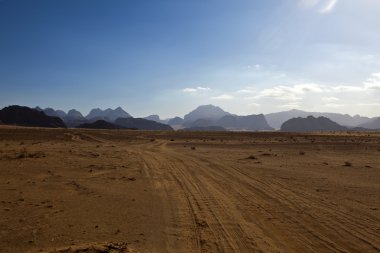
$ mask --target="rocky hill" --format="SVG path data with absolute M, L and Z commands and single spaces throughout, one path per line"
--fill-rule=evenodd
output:
M 345 131 L 349 129 L 345 127 L 340 125 L 325 117 L 320 117 L 316 118 L 312 116 L 308 116 L 307 118 L 302 118 L 300 117 L 291 119 L 283 123 L 281 127 L 281 131 L 290 132 L 304 132 L 325 131 Z
M 123 128 L 115 124 L 102 120 L 98 120 L 98 121 L 91 123 L 85 123 L 78 126 L 76 127 L 79 128 L 96 129 L 119 129 Z
M 267 121 L 270 126 L 276 129 L 280 129 L 281 125 L 286 121 L 290 119 L 300 117 L 304 118 L 308 116 L 321 117 L 325 117 L 343 126 L 352 127 L 356 127 L 371 121 L 371 118 L 359 116 L 360 115 L 351 116 L 347 114 L 332 113 L 324 112 L 310 112 L 299 110 L 294 109 L 292 110 L 286 111 L 267 114 L 265 116 Z
M 378 117 L 373 119 L 369 122 L 364 124 L 359 125 L 359 126 L 364 128 L 376 130 L 380 130 L 380 117 Z
M 137 129 L 142 130 L 174 130 L 171 126 L 153 121 L 141 118 L 134 118 L 131 117 L 127 118 L 119 118 L 114 122 L 115 124 L 125 128 Z
M 36 127 L 41 127 L 58 128 L 60 127 L 65 128 L 66 126 L 62 119 L 58 117 L 52 116 L 47 115 L 42 111 L 23 106 L 14 105 L 3 108 L 0 112 L 0 119 L 4 124 L 13 125 L 25 126 Z
M 168 120 L 168 124 L 172 126 L 175 125 L 179 125 L 183 124 L 184 120 L 182 118 L 178 117 L 173 117 L 175 118 L 172 118 Z
M 220 126 L 208 126 L 204 127 L 196 126 L 195 127 L 185 128 L 182 130 L 187 131 L 227 131 L 226 129 Z
M 269 130 L 273 130 L 273 128 L 269 126 L 263 114 L 262 114 L 257 115 L 240 116 L 234 115 L 227 115 L 223 117 L 216 122 L 216 125 L 231 130 L 245 130 L 256 131 Z
M 127 118 L 132 116 L 120 107 L 118 107 L 115 109 L 114 110 L 109 108 L 105 110 L 102 110 L 98 108 L 94 109 L 92 109 L 88 115 L 85 118 L 91 122 L 96 121 L 101 119 L 112 122 L 119 118 Z
M 194 110 L 184 116 L 184 122 L 193 122 L 199 119 L 204 119 L 217 120 L 221 118 L 226 115 L 228 115 L 231 113 L 226 112 L 219 107 L 212 105 L 203 105 L 198 107 Z

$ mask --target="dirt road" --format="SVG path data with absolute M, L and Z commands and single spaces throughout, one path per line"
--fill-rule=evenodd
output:
M 126 252 L 134 250 L 140 252 L 380 252 L 380 135 L 376 133 L 368 134 L 299 134 L 271 133 L 204 133 L 66 130 L 48 130 L 1 128 L 0 133 L 0 174 L 1 178 L 0 187 L 1 206 L 0 215 L 0 252 L 84 252 L 91 249 L 95 252 Z

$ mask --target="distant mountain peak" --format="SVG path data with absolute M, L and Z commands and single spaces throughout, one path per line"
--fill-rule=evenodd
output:
M 340 125 L 326 117 L 320 116 L 321 117 L 308 116 L 304 118 L 300 117 L 290 119 L 283 123 L 281 127 L 281 131 L 292 132 L 303 132 L 324 131 L 345 131 L 349 129 L 345 127 Z
M 65 128 L 66 126 L 64 122 L 59 117 L 51 116 L 46 115 L 44 111 L 41 111 L 24 106 L 13 105 L 3 108 L 0 112 L 0 120 L 5 124 L 25 126 L 38 127 L 54 127 L 52 128 L 60 127 Z
M 160 119 L 159 115 L 155 114 L 152 115 L 150 115 L 144 118 L 145 119 L 154 121 L 159 122 L 162 120 Z
M 367 117 L 363 117 L 358 115 L 353 117 L 347 114 L 334 113 L 324 112 L 312 112 L 304 111 L 296 109 L 291 109 L 293 110 L 279 112 L 271 113 L 265 115 L 267 121 L 269 125 L 278 130 L 284 122 L 290 119 L 300 117 L 306 117 L 311 115 L 315 117 L 323 116 L 330 119 L 335 122 L 343 126 L 354 127 L 358 126 L 365 123 L 369 122 L 371 119 Z
M 90 111 L 90 112 L 86 117 L 86 119 L 90 120 L 93 119 L 103 119 L 107 120 L 114 121 L 118 118 L 127 118 L 132 116 L 125 111 L 119 106 L 114 110 L 110 108 L 108 108 L 105 110 L 104 111 L 99 108 L 95 108 Z
M 201 105 L 189 113 L 184 116 L 184 121 L 188 122 L 192 122 L 197 120 L 198 119 L 214 119 L 216 120 L 221 118 L 226 115 L 230 115 L 230 114 L 219 107 L 211 104 L 207 104 L 209 105 Z
M 78 111 L 74 109 L 72 109 L 68 111 L 67 116 L 67 117 L 74 118 L 78 118 L 82 119 L 84 118 L 82 114 Z

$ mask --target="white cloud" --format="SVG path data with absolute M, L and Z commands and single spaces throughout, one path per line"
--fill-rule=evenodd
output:
M 319 11 L 322 13 L 328 13 L 332 11 L 335 7 L 338 1 L 339 0 L 329 0 L 329 2 Z
M 203 87 L 199 86 L 195 89 L 202 91 L 205 91 L 212 90 L 208 87 Z
M 371 89 L 380 90 L 380 73 L 373 73 L 370 78 L 367 79 L 363 84 L 364 84 L 364 88 L 369 89 Z
M 316 93 L 320 93 L 324 91 L 325 87 L 317 84 L 311 83 L 307 84 L 300 84 L 291 86 L 281 85 L 266 89 L 262 90 L 256 97 L 256 98 L 260 98 L 269 97 L 280 100 L 291 100 L 293 101 L 302 99 L 301 95 L 312 92 Z
M 332 91 L 341 92 L 356 92 L 365 91 L 366 89 L 365 87 L 361 86 L 357 86 L 341 85 L 337 85 L 339 86 L 335 86 L 331 88 Z
M 322 101 L 328 103 L 330 103 L 338 101 L 341 99 L 334 97 L 322 97 Z
M 375 72 L 363 80 L 363 82 L 356 85 L 336 84 L 305 83 L 283 84 L 270 87 L 258 83 L 237 88 L 234 92 L 221 89 L 215 90 L 203 86 L 186 88 L 183 91 L 190 95 L 189 97 L 202 99 L 202 103 L 215 103 L 237 113 L 243 113 L 242 108 L 245 108 L 247 114 L 258 113 L 272 112 L 280 110 L 297 109 L 308 111 L 325 111 L 341 113 L 362 114 L 369 116 L 379 116 L 378 111 L 380 104 L 378 93 L 380 90 L 380 71 L 373 71 Z
M 376 106 L 380 106 L 380 103 L 375 103 L 377 102 L 373 103 L 360 103 L 359 106 L 370 106 L 371 107 Z
M 294 85 L 294 89 L 299 93 L 314 92 L 319 93 L 324 91 L 326 87 L 318 84 L 312 83 L 307 83 L 305 84 Z
M 297 95 L 292 89 L 292 87 L 286 86 L 276 86 L 271 88 L 262 90 L 255 98 L 272 98 L 280 100 L 298 100 L 301 98 L 297 96 Z
M 333 107 L 334 108 L 341 107 L 345 106 L 343 104 L 333 103 L 329 103 L 324 105 L 327 107 Z
M 279 106 L 280 108 L 291 109 L 298 108 L 300 107 L 300 103 L 298 102 L 294 102 L 292 103 L 284 104 Z
M 197 91 L 197 89 L 193 88 L 185 88 L 181 91 L 188 93 L 192 93 Z
M 240 89 L 242 90 L 237 90 L 236 93 L 241 94 L 253 94 L 257 92 L 256 90 L 250 89 Z
M 182 92 L 188 93 L 192 93 L 203 92 L 212 90 L 208 87 L 204 87 L 198 86 L 199 87 L 191 88 L 186 88 L 182 89 Z
M 226 94 L 222 94 L 222 95 L 211 97 L 212 100 L 230 100 L 234 98 L 234 96 Z
M 253 65 L 248 65 L 247 68 L 250 69 L 258 70 L 262 69 L 263 66 L 259 64 L 254 64 L 256 65 L 251 66 Z

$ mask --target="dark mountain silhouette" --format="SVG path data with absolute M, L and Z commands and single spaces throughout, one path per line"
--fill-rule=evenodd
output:
M 112 122 L 119 118 L 126 118 L 131 117 L 131 115 L 124 111 L 121 107 L 117 107 L 115 110 L 109 109 L 111 108 L 104 110 L 104 111 L 98 108 L 94 109 L 91 110 L 89 114 L 85 117 L 86 119 L 92 121 L 96 121 L 101 119 Z
M 189 122 L 193 122 L 199 119 L 204 119 L 217 120 L 221 118 L 226 115 L 228 115 L 231 113 L 226 112 L 219 107 L 209 104 L 211 105 L 203 105 L 198 107 L 194 110 L 184 116 L 184 122 L 188 123 Z
M 132 116 L 121 108 L 122 107 L 118 107 L 114 110 L 107 111 L 106 117 L 107 117 L 112 121 L 114 121 L 119 118 L 127 118 Z
M 305 117 L 309 116 L 320 117 L 326 117 L 335 122 L 341 125 L 351 127 L 355 127 L 368 122 L 371 121 L 371 118 L 359 116 L 360 115 L 351 116 L 347 114 L 331 113 L 309 112 L 294 109 L 292 110 L 286 111 L 267 114 L 265 116 L 267 121 L 270 126 L 278 130 L 284 122 L 290 119 L 298 117 Z
M 227 131 L 226 129 L 220 126 L 205 126 L 207 127 L 193 126 L 195 127 L 185 128 L 182 130 L 189 131 Z
M 380 129 L 372 129 L 360 127 L 356 127 L 352 128 L 349 128 L 349 131 L 358 132 L 370 132 L 376 130 L 380 130 Z
M 50 108 L 46 108 L 42 110 L 44 111 L 43 112 L 48 116 L 53 116 L 58 117 L 58 115 L 54 109 Z
M 39 127 L 45 127 L 56 128 L 61 127 L 65 128 L 66 126 L 64 122 L 58 117 L 50 116 L 46 115 L 43 111 L 38 111 L 38 110 L 23 106 L 14 105 L 3 108 L 0 112 L 0 119 L 4 124 L 24 126 Z
M 183 124 L 184 120 L 182 118 L 178 117 L 173 117 L 175 118 L 169 119 L 167 123 L 172 126 L 175 125 L 179 125 Z
M 216 119 L 206 118 L 201 118 L 191 122 L 184 122 L 183 125 L 184 126 L 188 128 L 199 127 L 203 127 L 214 126 L 218 125 L 216 123 L 217 120 Z
M 71 110 L 67 113 L 61 110 L 54 110 L 53 108 L 49 108 L 41 109 L 41 108 L 37 106 L 37 107 L 33 108 L 39 111 L 43 111 L 46 115 L 51 116 L 58 117 L 62 119 L 68 128 L 69 127 L 75 127 L 81 124 L 87 123 L 87 121 L 80 112 L 74 109 Z
M 70 109 L 72 110 L 69 110 L 66 116 L 67 118 L 80 119 L 84 119 L 84 116 L 78 111 L 74 109 Z
M 83 124 L 88 123 L 88 120 L 78 111 L 74 109 L 70 109 L 67 114 L 63 119 L 67 126 L 70 127 L 76 127 Z
M 257 115 L 239 116 L 231 114 L 223 110 L 219 107 L 211 105 L 204 105 L 200 106 L 191 112 L 186 115 L 182 124 L 186 128 L 190 129 L 196 127 L 200 127 L 219 126 L 225 129 L 236 130 L 249 130 L 253 131 L 266 130 L 274 130 L 269 125 L 264 115 Z
M 150 115 L 146 117 L 143 118 L 145 119 L 155 121 L 161 123 L 161 120 L 159 116 L 155 114 L 154 115 Z
M 290 119 L 299 117 L 304 118 L 309 116 L 318 117 L 325 117 L 338 124 L 352 131 L 367 131 L 371 129 L 375 130 L 380 129 L 380 118 L 373 118 L 358 116 L 360 115 L 351 116 L 347 114 L 313 112 L 309 112 L 298 110 L 292 110 L 262 115 L 256 115 L 240 116 L 229 113 L 217 106 L 211 105 L 202 105 L 185 115 L 184 119 L 178 117 L 162 120 L 159 116 L 155 114 L 145 117 L 144 119 L 165 125 L 169 125 L 176 129 L 181 129 L 186 128 L 190 129 L 195 128 L 202 128 L 214 126 L 219 126 L 228 130 L 256 131 L 267 130 L 280 129 L 282 124 Z M 96 121 L 103 120 L 112 123 L 119 118 L 128 118 L 132 116 L 126 112 L 120 107 L 113 109 L 102 110 L 98 108 L 91 110 L 89 114 L 85 117 L 78 111 L 74 109 L 70 110 L 67 114 L 61 110 L 56 110 L 49 108 L 42 109 L 37 106 L 36 110 L 44 112 L 47 116 L 60 117 L 68 127 L 76 127 L 88 123 L 95 123 Z M 140 121 L 139 124 L 144 124 Z
M 273 130 L 273 128 L 269 126 L 263 114 L 262 114 L 257 115 L 240 116 L 232 115 L 227 115 L 218 120 L 215 125 L 224 127 L 225 128 L 231 130 L 247 130 L 256 131 L 269 130 Z
M 95 108 L 94 110 L 93 108 L 85 118 L 88 119 L 90 119 L 98 117 L 103 117 L 104 115 L 104 114 L 103 110 L 99 109 L 100 108 Z
M 340 125 L 333 121 L 325 117 L 320 117 L 316 118 L 312 116 L 308 116 L 307 118 L 300 118 L 302 117 L 295 118 L 288 120 L 282 124 L 281 129 L 281 131 L 290 132 L 303 132 L 324 131 L 345 131 L 349 129 L 345 127 Z
M 63 118 L 67 115 L 66 114 L 64 111 L 60 110 L 54 110 L 53 108 L 49 108 L 41 109 L 41 108 L 37 106 L 37 107 L 33 108 L 39 111 L 43 111 L 47 116 L 53 116 Z
M 98 129 L 119 129 L 124 128 L 115 124 L 102 120 L 98 120 L 98 121 L 91 123 L 85 123 L 78 126 L 76 127 L 79 128 Z
M 98 116 L 96 117 L 95 117 L 88 119 L 86 117 L 86 121 L 89 123 L 93 123 L 99 120 L 103 120 L 108 122 L 112 122 L 110 123 L 114 122 L 107 117 L 99 116 Z
M 67 126 L 67 127 L 72 128 L 73 128 L 86 123 L 92 123 L 96 122 L 96 120 L 94 121 L 89 122 L 87 119 L 83 118 L 84 119 L 70 118 L 65 118 L 64 121 Z
M 55 111 L 58 117 L 63 118 L 67 115 L 63 110 L 57 110 Z
M 173 128 L 168 125 L 149 120 L 141 118 L 134 118 L 131 117 L 127 118 L 118 118 L 114 123 L 125 128 L 129 128 L 143 130 L 173 130 Z
M 370 121 L 366 123 L 359 125 L 359 127 L 361 127 L 369 129 L 380 130 L 380 117 L 376 117 L 378 118 L 374 118 Z

